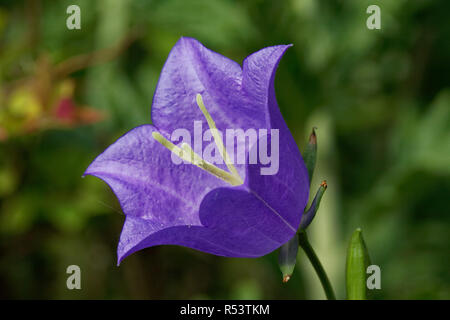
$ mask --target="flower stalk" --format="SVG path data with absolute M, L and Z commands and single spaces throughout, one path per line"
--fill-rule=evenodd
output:
M 299 245 L 305 252 L 313 267 L 315 271 L 318 276 L 324 290 L 326 296 L 328 300 L 336 300 L 336 297 L 330 281 L 321 263 L 314 250 L 310 244 L 305 231 L 301 229 L 298 235 L 298 240 Z

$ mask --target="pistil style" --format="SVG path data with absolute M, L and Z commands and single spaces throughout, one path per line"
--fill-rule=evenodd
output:
M 197 93 L 196 101 L 206 119 L 213 137 L 221 156 L 230 172 L 225 171 L 205 160 L 199 155 L 186 143 L 182 143 L 181 148 L 177 146 L 156 131 L 152 133 L 153 138 L 165 147 L 182 159 L 229 183 L 234 186 L 241 185 L 243 184 L 243 180 L 238 173 L 227 153 L 224 145 L 214 121 L 205 106 L 201 95 Z

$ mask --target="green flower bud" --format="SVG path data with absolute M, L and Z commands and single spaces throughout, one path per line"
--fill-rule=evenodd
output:
M 363 238 L 361 229 L 357 228 L 352 235 L 348 248 L 346 264 L 346 280 L 347 300 L 365 300 L 367 297 L 366 274 L 367 267 L 370 265 L 370 260 L 366 246 Z

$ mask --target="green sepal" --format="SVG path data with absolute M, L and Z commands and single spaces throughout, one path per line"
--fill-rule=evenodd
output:
M 291 278 L 293 271 L 295 267 L 298 250 L 298 236 L 297 234 L 290 240 L 282 246 L 281 246 L 279 250 L 278 261 L 280 269 L 282 273 L 283 278 L 283 282 L 286 283 Z
M 298 235 L 296 234 L 292 239 L 280 247 L 278 259 L 280 269 L 283 275 L 283 282 L 289 281 L 295 267 L 298 250 Z M 302 155 L 307 170 L 310 183 L 311 183 L 317 156 L 317 142 L 315 128 L 313 128 L 306 146 Z M 323 193 L 326 188 L 326 183 L 323 183 L 319 189 L 309 209 L 303 213 L 301 224 L 308 225 L 310 224 L 319 206 Z
M 308 210 L 307 210 L 303 213 L 299 228 L 299 229 L 304 230 L 310 225 L 314 218 L 319 207 L 322 197 L 324 193 L 327 188 L 327 184 L 325 180 L 321 183 L 321 184 Z
M 308 174 L 310 185 L 312 180 L 313 174 L 315 167 L 317 155 L 317 139 L 315 131 L 316 127 L 313 127 L 312 132 L 310 135 L 309 140 L 306 146 L 302 155 Z

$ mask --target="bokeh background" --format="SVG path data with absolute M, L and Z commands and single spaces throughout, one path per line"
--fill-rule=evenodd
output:
M 382 268 L 382 289 L 373 293 L 375 299 L 450 299 L 449 249 L 450 141 L 450 2 L 422 0 L 286 0 L 282 1 L 254 0 L 60 0 L 1 0 L 0 5 L 0 298 L 91 299 L 203 299 L 324 299 L 320 285 L 305 256 L 300 254 L 294 275 L 289 283 L 282 285 L 275 252 L 259 259 L 232 259 L 213 256 L 186 248 L 171 246 L 148 248 L 127 258 L 120 267 L 116 267 L 116 248 L 124 217 L 112 191 L 99 179 L 81 176 L 88 164 L 113 141 L 133 127 L 150 122 L 151 101 L 161 68 L 171 48 L 181 35 L 195 37 L 208 47 L 239 62 L 251 53 L 265 46 L 293 43 L 280 64 L 276 78 L 277 98 L 283 114 L 300 148 L 304 146 L 312 126 L 317 126 L 319 157 L 312 186 L 314 190 L 324 178 L 329 186 L 318 215 L 309 232 L 311 241 L 329 274 L 339 297 L 345 298 L 344 283 L 346 246 L 354 229 L 361 226 L 374 264 Z M 82 272 L 82 290 L 66 289 L 66 267 L 73 264 L 80 265 Z M 73 3 L 81 7 L 81 30 L 68 30 L 66 8 Z M 381 7 L 381 30 L 368 30 L 366 9 L 372 3 Z

